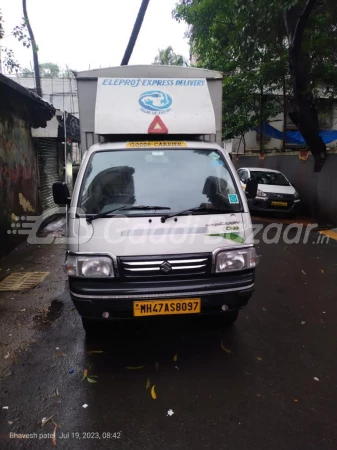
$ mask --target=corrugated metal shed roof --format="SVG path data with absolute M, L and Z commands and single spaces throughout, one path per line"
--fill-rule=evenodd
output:
M 1 107 L 6 110 L 10 111 L 14 102 L 21 102 L 25 105 L 29 112 L 31 121 L 33 127 L 46 127 L 48 121 L 54 116 L 56 111 L 53 105 L 52 105 L 35 94 L 4 75 L 0 74 L 0 89 Z

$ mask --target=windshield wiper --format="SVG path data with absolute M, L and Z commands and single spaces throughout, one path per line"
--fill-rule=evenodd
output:
M 118 211 L 129 210 L 168 210 L 172 208 L 160 206 L 139 205 L 130 206 L 126 205 L 121 207 L 106 211 L 86 218 L 87 222 L 90 223 L 94 220 L 106 217 L 113 213 Z
M 164 223 L 169 219 L 173 217 L 179 216 L 187 213 L 200 212 L 208 212 L 212 213 L 213 212 L 232 213 L 237 212 L 230 209 L 211 207 L 202 207 L 198 206 L 200 207 L 194 207 L 180 211 L 176 213 L 165 215 L 161 217 L 161 222 Z

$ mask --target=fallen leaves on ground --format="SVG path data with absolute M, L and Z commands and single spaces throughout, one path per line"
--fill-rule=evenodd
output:
M 221 341 L 221 347 L 223 351 L 229 354 L 230 354 L 232 353 L 230 349 L 226 348 L 223 343 L 223 341 Z
M 53 416 L 51 416 L 48 418 L 44 417 L 41 422 L 41 428 L 52 419 Z
M 305 276 L 306 274 L 304 270 L 301 270 L 301 271 Z
M 151 395 L 153 399 L 156 399 L 157 397 L 155 390 L 155 385 L 153 385 L 151 389 Z
M 264 360 L 260 357 L 258 356 L 257 355 L 256 360 L 260 361 Z
M 143 366 L 129 366 L 125 367 L 125 369 L 130 370 L 137 370 L 142 369 L 145 367 Z
M 56 431 L 58 427 L 57 423 L 56 425 L 55 423 L 54 428 L 52 439 L 52 446 L 56 447 L 57 443 L 56 442 Z
M 81 379 L 82 382 L 86 377 L 87 379 L 88 371 L 87 369 L 84 369 L 82 381 Z
M 178 358 L 178 354 L 175 354 L 173 358 L 173 361 L 176 362 L 177 362 Z
M 91 377 L 87 377 L 87 381 L 90 383 L 97 383 L 97 380 L 96 380 Z
M 59 352 L 56 354 L 56 357 L 65 357 L 66 355 L 66 354 Z
M 58 387 L 56 387 L 56 388 L 51 396 L 53 398 L 60 396 L 59 395 Z
M 151 385 L 150 380 L 151 379 L 147 378 L 146 386 L 146 390 L 149 389 Z

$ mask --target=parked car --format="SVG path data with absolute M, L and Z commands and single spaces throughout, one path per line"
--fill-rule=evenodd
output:
M 243 189 L 245 190 L 248 179 L 254 180 L 258 182 L 258 189 L 256 198 L 248 200 L 250 210 L 259 211 L 281 212 L 294 213 L 296 210 L 300 201 L 299 195 L 295 188 L 285 176 L 285 175 L 278 171 L 265 168 L 240 168 L 238 171 L 238 175 Z

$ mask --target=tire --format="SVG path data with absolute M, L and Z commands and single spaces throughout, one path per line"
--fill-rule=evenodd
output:
M 235 311 L 232 311 L 225 313 L 224 318 L 224 323 L 227 328 L 231 327 L 236 321 L 237 320 L 239 315 L 239 311 L 237 310 L 233 310 Z
M 85 331 L 87 335 L 93 335 L 98 334 L 101 327 L 99 325 L 96 321 L 89 319 L 82 318 L 82 324 Z

